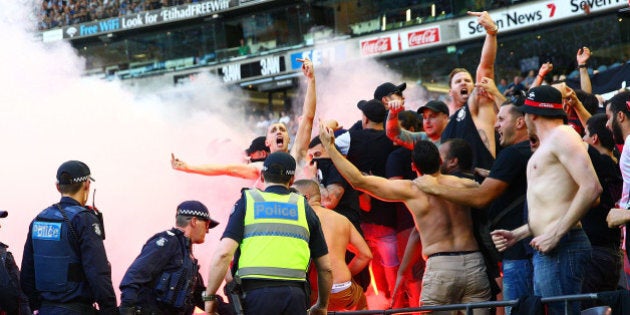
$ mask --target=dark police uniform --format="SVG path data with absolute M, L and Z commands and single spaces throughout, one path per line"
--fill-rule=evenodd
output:
M 317 258 L 327 254 L 328 250 L 319 220 L 314 212 L 303 197 L 291 193 L 285 186 L 268 186 L 264 193 L 256 191 L 245 191 L 240 199 L 235 205 L 223 236 L 232 239 L 240 244 L 235 260 L 237 273 L 242 279 L 242 287 L 244 291 L 245 314 L 306 314 L 308 299 L 305 289 L 306 285 L 305 273 L 308 265 L 308 257 Z M 256 205 L 247 205 L 247 200 L 268 205 L 273 209 L 294 209 L 299 213 L 305 213 L 304 219 L 297 215 L 290 215 L 293 211 L 269 214 L 264 218 L 248 212 L 249 206 L 253 210 Z M 268 242 L 256 240 L 256 246 L 247 245 L 252 239 L 269 237 L 273 235 L 286 240 L 276 239 Z M 297 246 L 283 246 L 291 242 L 299 243 L 298 239 L 306 241 L 307 250 Z M 308 226 L 308 237 L 304 237 L 302 228 L 303 224 Z M 276 200 L 286 199 L 288 194 L 289 202 L 280 202 Z M 260 252 L 261 255 L 251 255 L 251 251 Z M 261 195 L 265 201 L 260 200 L 254 195 Z M 274 222 L 270 224 L 263 223 L 266 219 Z M 296 233 L 285 233 L 287 228 Z M 303 262 L 305 253 L 307 263 Z M 287 221 L 294 221 L 293 225 Z M 266 246 L 258 246 L 266 243 Z
M 7 250 L 8 246 L 1 242 L 0 243 L 0 314 L 17 315 L 28 315 L 32 314 L 29 305 L 28 299 L 22 291 L 19 284 L 19 270 L 11 253 Z
M 205 288 L 198 272 L 199 266 L 192 253 L 192 245 L 190 239 L 186 237 L 182 231 L 177 228 L 173 228 L 156 234 L 147 241 L 140 254 L 134 261 L 127 271 L 120 285 L 121 293 L 121 313 L 130 308 L 143 314 L 192 314 L 195 306 L 204 307 L 201 297 L 201 293 Z
M 106 254 L 102 238 L 103 228 L 94 212 L 83 207 L 76 200 L 64 196 L 59 203 L 45 209 L 31 222 L 24 249 L 21 270 L 21 285 L 31 304 L 31 309 L 39 309 L 39 314 L 97 314 L 92 304 L 99 303 L 99 314 L 117 314 L 116 299 L 111 280 L 111 270 Z

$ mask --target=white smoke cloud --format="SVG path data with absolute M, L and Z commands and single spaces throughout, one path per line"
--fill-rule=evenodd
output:
M 66 160 L 77 159 L 88 163 L 96 180 L 96 204 L 104 214 L 107 238 L 105 244 L 112 267 L 112 280 L 116 290 L 127 268 L 150 236 L 173 226 L 176 205 L 185 200 L 198 199 L 209 207 L 212 217 L 222 223 L 207 235 L 205 244 L 195 246 L 195 253 L 202 266 L 202 274 L 206 279 L 208 262 L 224 228 L 232 206 L 239 196 L 240 188 L 251 186 L 251 181 L 225 177 L 208 177 L 177 172 L 170 168 L 170 152 L 192 164 L 240 162 L 244 150 L 255 136 L 244 124 L 245 120 L 233 107 L 243 97 L 225 87 L 219 78 L 203 75 L 185 87 L 153 86 L 130 89 L 125 82 L 101 80 L 82 76 L 84 62 L 66 41 L 43 44 L 36 36 L 37 11 L 41 5 L 37 0 L 6 1 L 0 10 L 0 42 L 4 44 L 0 52 L 1 85 L 0 102 L 0 147 L 3 153 L 0 163 L 0 209 L 9 211 L 9 217 L 1 221 L 0 240 L 9 245 L 19 264 L 29 223 L 41 210 L 58 201 L 59 195 L 54 186 L 57 167 Z M 403 78 L 373 60 L 363 59 L 316 70 L 318 89 L 318 117 L 339 119 L 348 129 L 361 115 L 355 104 L 361 99 L 370 99 L 376 86 L 387 81 L 399 84 Z M 413 105 L 417 96 L 412 82 L 408 82 L 407 102 Z M 304 96 L 299 97 L 294 106 L 300 107 Z

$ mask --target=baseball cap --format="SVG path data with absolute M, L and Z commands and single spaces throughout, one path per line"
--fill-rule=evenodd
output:
M 562 95 L 560 91 L 553 87 L 548 85 L 543 85 L 530 89 L 528 92 L 523 106 L 518 107 L 520 112 L 534 114 L 549 117 L 566 117 L 566 113 L 563 109 L 562 99 Z
M 255 138 L 251 143 L 249 147 L 245 151 L 247 155 L 251 155 L 253 153 L 257 151 L 263 151 L 270 152 L 269 146 L 268 148 L 266 144 L 265 145 L 266 138 L 265 136 L 262 136 Z
M 398 93 L 396 92 L 402 93 L 406 88 L 406 83 L 404 82 L 399 85 L 395 85 L 391 82 L 387 82 L 380 85 L 375 89 L 374 94 L 374 98 L 378 100 L 380 100 L 385 96 L 389 95 L 393 93 Z
M 268 156 L 265 160 L 263 164 L 262 171 L 265 174 L 273 174 L 287 176 L 294 176 L 296 168 L 296 162 L 294 158 L 289 154 L 285 152 L 274 152 Z
M 179 204 L 177 208 L 176 215 L 193 216 L 209 222 L 209 228 L 214 228 L 220 223 L 210 218 L 208 210 L 206 206 L 200 202 L 195 200 L 188 200 L 190 201 L 185 201 Z
M 369 120 L 378 123 L 384 121 L 387 114 L 387 111 L 381 101 L 377 99 L 373 99 L 368 101 L 362 100 L 357 103 L 357 106 L 364 114 Z
M 449 110 L 447 106 L 444 102 L 435 100 L 432 100 L 428 102 L 423 106 L 419 108 L 418 108 L 417 112 L 420 114 L 424 112 L 427 109 L 437 113 L 443 113 L 447 115 L 448 117 L 449 113 Z
M 76 160 L 71 160 L 65 162 L 58 168 L 56 177 L 58 185 L 59 184 L 65 185 L 83 182 L 89 180 L 94 181 L 94 177 L 92 179 L 89 167 L 84 163 L 80 161 Z

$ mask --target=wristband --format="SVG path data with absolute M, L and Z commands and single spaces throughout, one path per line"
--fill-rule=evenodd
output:
M 213 301 L 218 301 L 220 300 L 220 296 L 215 294 L 208 294 L 204 291 L 202 294 L 202 299 L 204 302 Z
M 486 29 L 487 34 L 492 35 L 496 35 L 498 32 L 498 25 L 495 24 L 493 29 Z
M 578 66 L 578 70 L 580 68 L 587 68 L 587 65 L 585 64 L 579 64 Z

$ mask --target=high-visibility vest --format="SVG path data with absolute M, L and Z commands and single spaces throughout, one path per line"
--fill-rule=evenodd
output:
M 244 223 L 244 236 L 240 246 L 240 255 L 237 274 L 243 279 L 268 279 L 300 281 L 305 281 L 310 257 L 310 251 L 308 246 L 310 234 L 306 217 L 305 198 L 294 193 L 283 195 L 253 190 L 245 191 L 246 201 L 246 207 Z

